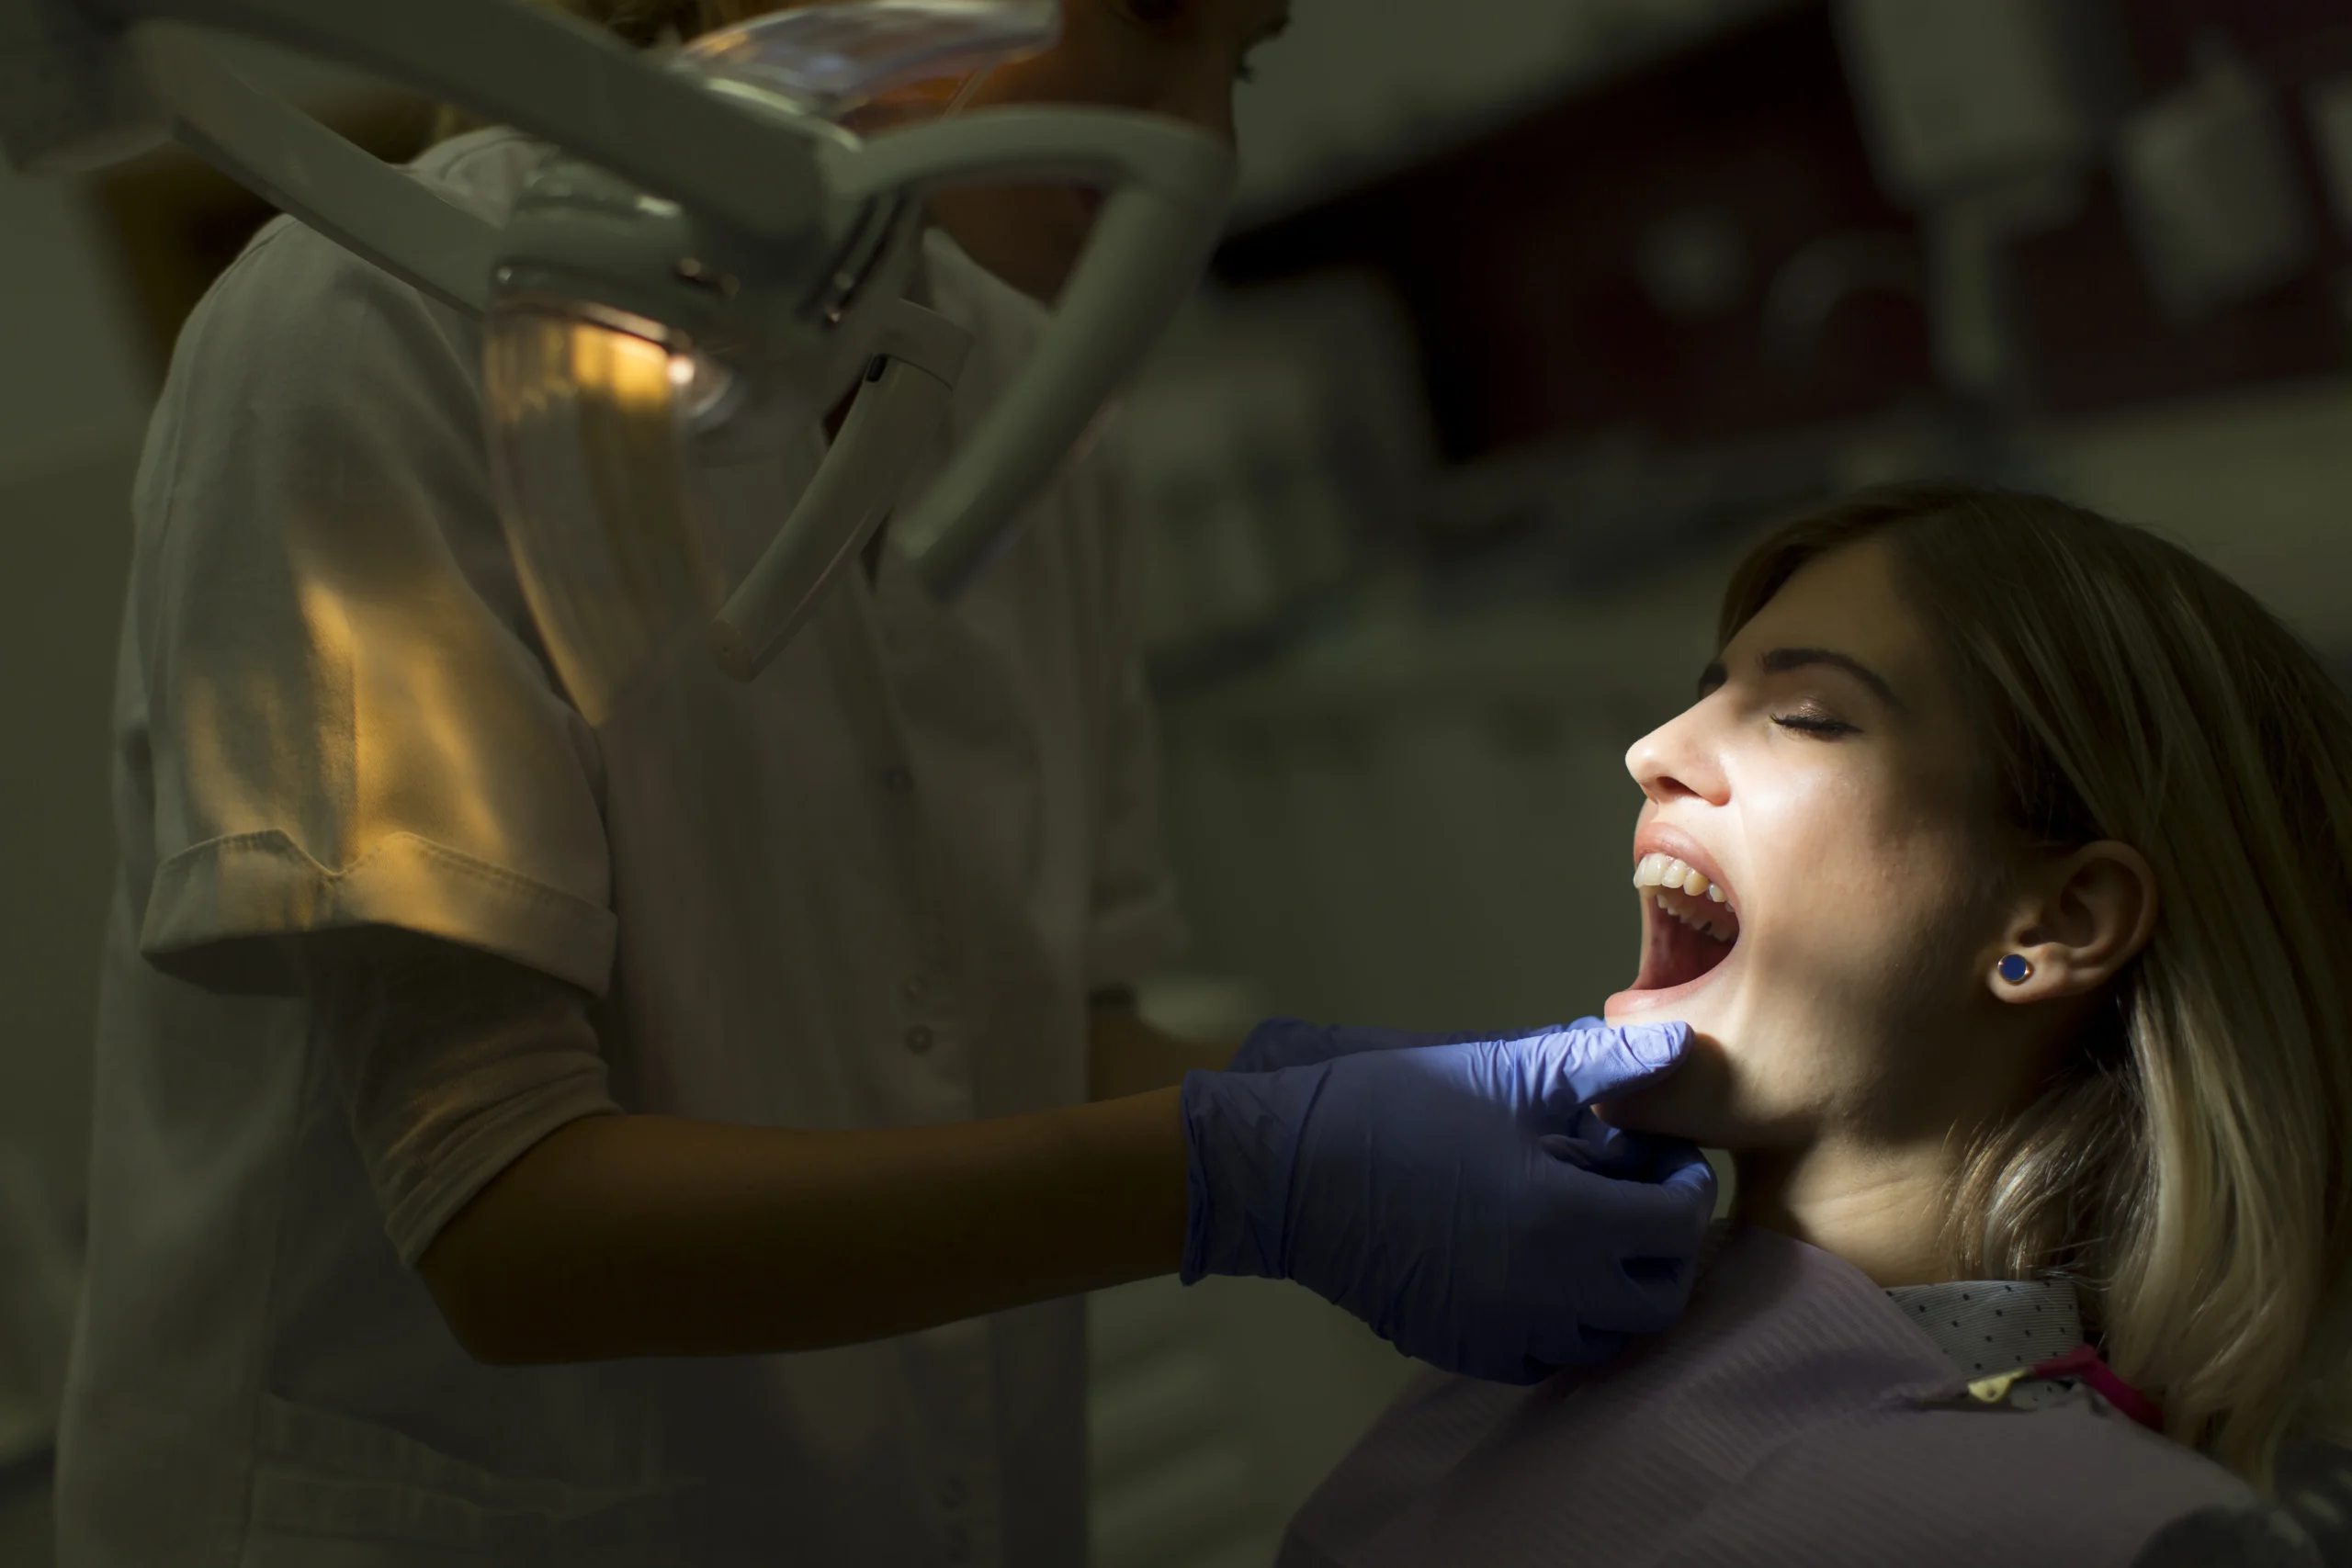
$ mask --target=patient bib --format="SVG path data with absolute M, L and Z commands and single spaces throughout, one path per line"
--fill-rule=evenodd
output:
M 1598 1369 L 1566 1371 L 1532 1389 L 1429 1374 L 1408 1389 L 1306 1503 L 1289 1529 L 1280 1568 L 1438 1568 L 1442 1565 L 1639 1568 L 1908 1568 L 2131 1565 L 2177 1525 L 2222 1517 L 2251 1522 L 2249 1540 L 2272 1528 L 2253 1490 L 2219 1465 L 2131 1420 L 2083 1386 L 2032 1407 L 1971 1395 L 1969 1371 L 1912 1320 L 1923 1297 L 1898 1302 L 1842 1259 L 1772 1232 L 1742 1226 L 1732 1231 L 1676 1327 Z M 2281 1522 L 2275 1562 L 2306 1562 L 2311 1545 Z

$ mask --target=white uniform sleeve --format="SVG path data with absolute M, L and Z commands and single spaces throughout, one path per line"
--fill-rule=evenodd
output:
M 524 966 L 387 927 L 333 933 L 304 945 L 315 1019 L 335 1066 L 355 1135 L 391 1239 L 403 1263 L 413 1268 L 446 1224 L 491 1180 L 549 1133 L 583 1116 L 616 1112 L 583 991 Z
M 1099 991 L 1131 986 L 1174 960 L 1186 946 L 1187 933 L 1167 852 L 1157 724 L 1143 667 L 1138 635 L 1139 601 L 1134 523 L 1109 461 L 1090 461 L 1104 540 L 1107 668 L 1113 685 L 1107 708 L 1102 806 L 1096 830 L 1092 902 L 1087 960 L 1089 989 Z
M 258 986 L 284 987 L 286 936 L 371 923 L 401 927 L 508 957 L 595 993 L 606 985 L 615 932 L 593 736 L 556 688 L 533 637 L 489 493 L 474 325 L 305 230 L 281 223 L 248 250 L 188 322 L 157 412 L 133 499 L 137 530 L 124 658 L 122 732 L 145 748 L 153 846 L 141 933 L 141 950 L 166 970 L 202 981 L 209 953 L 278 953 Z

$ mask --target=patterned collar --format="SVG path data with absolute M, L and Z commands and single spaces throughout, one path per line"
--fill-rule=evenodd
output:
M 2012 1373 L 2062 1355 L 2085 1342 L 2075 1287 L 2063 1279 L 2030 1281 L 1961 1281 L 1894 1288 L 1884 1292 L 1909 1321 L 1937 1344 L 1968 1380 L 1974 1381 Z

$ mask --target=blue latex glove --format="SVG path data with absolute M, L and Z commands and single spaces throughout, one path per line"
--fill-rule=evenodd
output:
M 1280 1017 L 1264 1020 L 1250 1032 L 1227 1070 L 1234 1072 L 1266 1072 L 1318 1063 L 1366 1052 L 1467 1043 L 1496 1038 L 1491 1032 L 1428 1034 L 1376 1028 L 1321 1025 L 1293 1018 Z M 1563 1033 L 1606 1028 L 1599 1018 L 1586 1018 L 1573 1023 L 1534 1032 Z
M 1662 1331 L 1682 1312 L 1714 1201 L 1714 1177 L 1695 1147 L 1612 1133 L 1589 1114 L 1589 1103 L 1642 1088 L 1672 1071 L 1690 1039 L 1687 1025 L 1670 1024 L 1617 1031 L 1591 1026 L 1519 1038 L 1356 1052 L 1272 1072 L 1190 1073 L 1181 1097 L 1192 1163 L 1184 1282 L 1216 1274 L 1292 1279 L 1355 1314 L 1401 1350 L 1444 1370 L 1521 1384 L 1608 1358 L 1633 1334 Z
M 1582 1112 L 1571 1133 L 1544 1135 L 1538 1143 L 1547 1153 L 1578 1168 L 1622 1179 L 1662 1182 L 1685 1166 L 1695 1149 L 1682 1141 L 1622 1130 L 1604 1122 L 1589 1107 Z

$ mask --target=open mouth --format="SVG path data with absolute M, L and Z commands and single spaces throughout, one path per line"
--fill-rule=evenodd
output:
M 1645 1001 L 1691 987 L 1707 977 L 1730 956 L 1739 936 L 1739 918 L 1729 890 L 1680 859 L 1661 852 L 1642 856 L 1633 879 L 1644 900 L 1644 940 L 1640 972 L 1631 991 L 1644 994 Z

